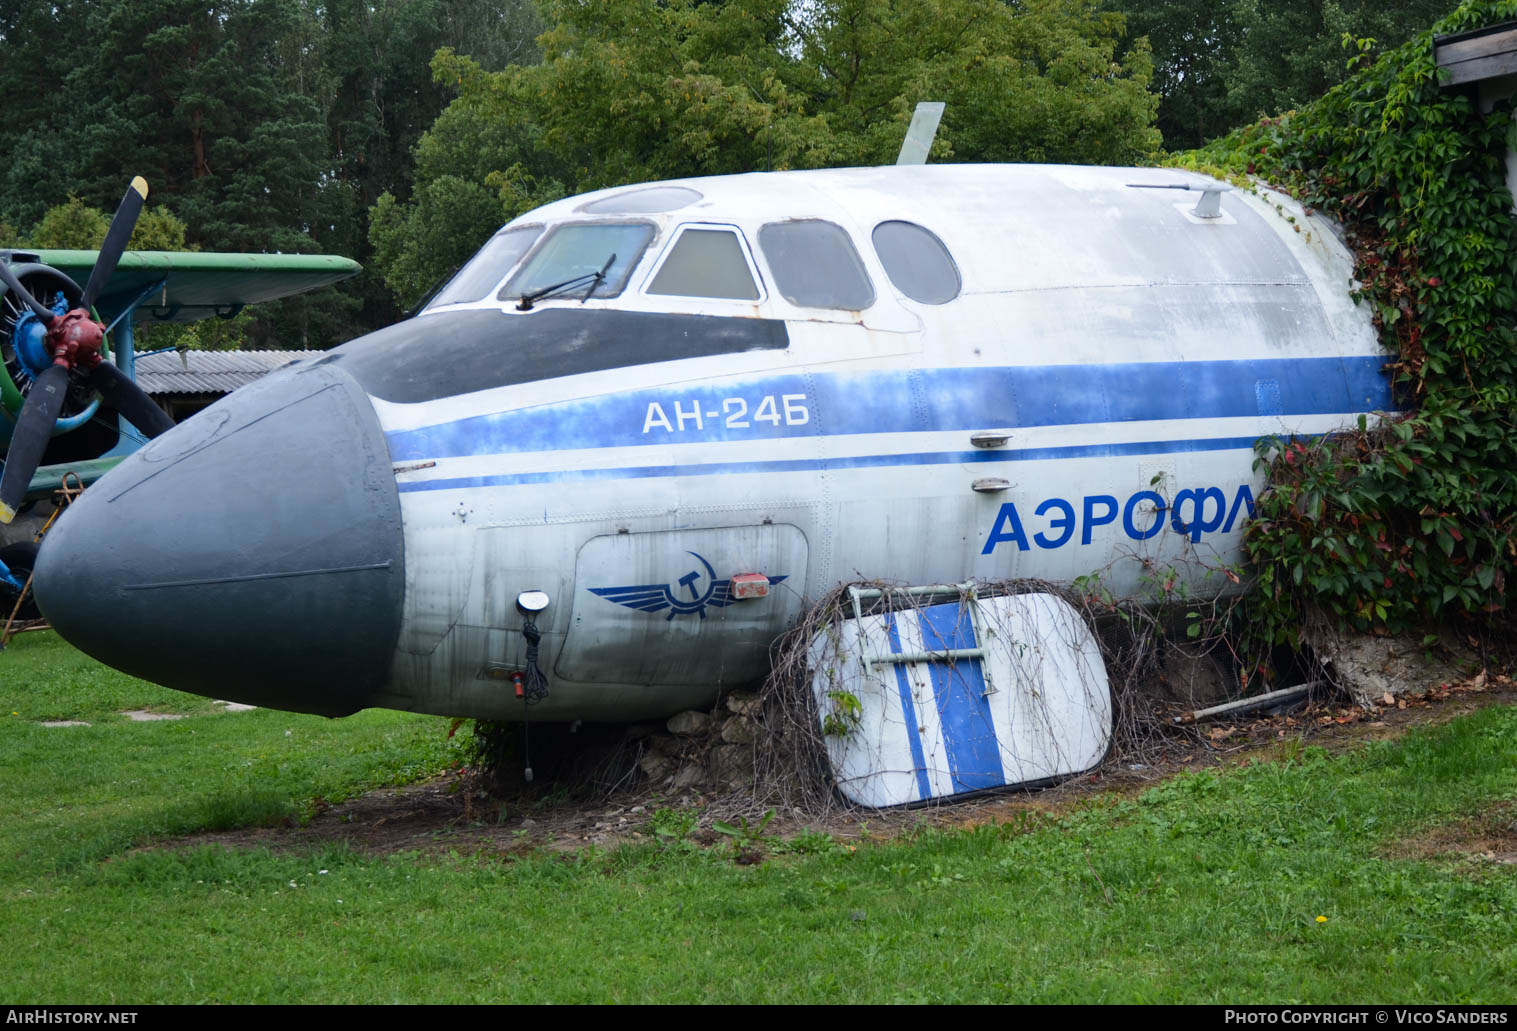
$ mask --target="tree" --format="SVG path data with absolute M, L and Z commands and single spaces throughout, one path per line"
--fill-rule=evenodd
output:
M 1349 58 L 1359 52 L 1345 49 L 1345 37 L 1374 39 L 1376 46 L 1366 53 L 1374 56 L 1397 47 L 1460 5 L 1458 0 L 1406 0 L 1392 5 L 1373 0 L 1297 0 L 1262 4 L 1255 0 L 1235 0 L 1236 16 L 1244 31 L 1237 61 L 1228 78 L 1228 102 L 1242 122 L 1296 108 L 1324 94 L 1330 87 L 1349 78 Z
M 1455 7 L 1458 0 L 1410 0 L 1392 6 L 1369 0 L 1138 0 L 1107 0 L 1106 7 L 1128 17 L 1129 38 L 1149 40 L 1155 63 L 1154 86 L 1159 95 L 1158 125 L 1167 148 L 1175 150 L 1198 146 L 1243 123 L 1304 105 L 1347 77 L 1349 54 L 1344 48 L 1343 37 L 1375 39 L 1374 53 L 1396 47 Z
M 108 231 L 110 218 L 101 210 L 88 206 L 76 196 L 70 196 L 67 202 L 49 209 L 42 217 L 28 242 L 29 246 L 46 249 L 99 249 Z
M 381 229 L 374 245 L 369 242 L 368 214 L 383 195 L 411 200 L 415 161 L 413 152 L 420 138 L 448 103 L 449 87 L 434 77 L 428 64 L 434 52 L 445 47 L 470 56 L 483 68 L 494 72 L 513 62 L 537 61 L 535 38 L 545 26 L 530 0 L 328 0 L 319 8 L 323 31 L 322 65 L 336 81 L 327 119 L 334 176 L 352 190 L 356 207 L 342 251 L 368 262 L 370 246 L 379 247 L 381 262 L 395 248 L 395 234 Z M 364 322 L 371 325 L 391 321 L 400 313 L 377 277 L 365 277 L 350 288 L 362 298 Z M 437 251 L 441 226 L 455 224 L 459 218 L 447 207 L 429 208 L 424 217 L 408 220 L 403 234 L 432 234 L 433 242 L 417 244 L 428 255 Z M 446 268 L 465 258 L 444 246 L 438 260 Z M 465 239 L 477 242 L 480 234 L 467 229 Z M 478 207 L 464 200 L 464 211 Z
M 0 0 L 0 83 L 9 104 L 0 128 L 0 219 L 27 232 L 52 208 L 76 196 L 82 206 L 110 211 L 132 174 L 146 177 L 154 204 L 165 204 L 189 226 L 189 243 L 217 250 L 336 252 L 369 261 L 367 211 L 385 191 L 409 200 L 415 142 L 448 103 L 449 87 L 433 79 L 428 64 L 438 47 L 453 46 L 494 72 L 512 60 L 536 60 L 534 38 L 543 26 L 531 0 L 72 0 Z M 261 306 L 251 332 L 256 344 L 326 346 L 393 319 L 397 310 L 376 279 L 364 276 L 319 293 Z M 88 38 L 88 47 L 59 46 L 59 40 Z
M 1231 64 L 1237 60 L 1240 32 L 1232 3 L 1215 0 L 1117 0 L 1112 6 L 1127 16 L 1130 38 L 1147 38 L 1152 49 L 1154 68 L 1153 87 L 1160 97 L 1157 125 L 1168 148 L 1194 146 L 1229 130 L 1236 124 L 1236 114 L 1228 102 L 1228 75 Z
M 70 196 L 66 202 L 48 209 L 29 234 L 18 233 L 8 223 L 0 222 L 0 246 L 17 248 L 94 250 L 102 246 L 112 217 L 100 209 L 87 205 L 76 196 Z M 140 214 L 127 245 L 127 250 L 196 251 L 198 247 L 186 242 L 186 226 L 165 206 L 145 207 Z
M 337 176 L 355 186 L 359 203 L 368 208 L 387 190 L 403 197 L 409 194 L 413 168 L 412 149 L 448 102 L 448 89 L 432 75 L 428 61 L 443 47 L 468 55 L 485 70 L 495 71 L 515 62 L 533 62 L 538 58 L 534 39 L 544 26 L 535 8 L 525 0 L 327 0 L 319 9 L 323 33 L 322 66 L 333 78 L 333 98 L 327 115 Z
M 98 205 L 114 204 L 128 175 L 142 174 L 156 197 L 171 198 L 174 212 L 190 226 L 190 242 L 213 250 L 309 252 L 346 249 L 359 207 L 349 186 L 331 175 L 325 115 L 332 91 L 316 50 L 321 28 L 305 0 L 101 0 L 85 4 L 85 30 L 93 45 L 66 81 L 79 106 L 89 109 L 89 119 L 74 141 L 79 153 L 76 177 L 78 195 Z M 259 308 L 249 334 L 258 346 L 280 346 L 317 339 L 327 345 L 357 333 L 356 301 L 338 289 Z
M 76 175 L 78 152 L 70 145 L 87 114 L 71 97 L 66 83 L 76 54 L 71 47 L 58 45 L 83 16 L 83 0 L 55 0 L 46 4 L 30 0 L 0 0 L 0 95 L 6 98 L 5 117 L 0 120 L 0 150 L 7 158 L 0 166 L 0 214 L 19 227 L 33 225 L 47 209 L 78 190 Z
M 49 209 L 40 220 L 26 245 L 41 249 L 73 249 L 96 250 L 102 246 L 112 217 L 100 209 L 89 206 L 75 196 L 66 202 Z M 220 349 L 241 347 L 254 320 L 250 312 L 242 312 L 228 319 L 217 318 L 188 323 L 139 326 L 136 338 L 137 348 L 184 347 L 195 349 Z M 196 250 L 195 244 L 187 243 L 187 226 L 162 205 L 141 212 L 128 243 L 128 250 L 175 251 Z
M 48 210 L 33 231 L 26 245 L 41 249 L 75 249 L 94 250 L 102 247 L 112 217 L 104 211 L 87 205 L 77 197 L 71 196 L 67 201 Z M 127 245 L 128 250 L 176 251 L 199 250 L 196 246 L 187 242 L 187 226 L 163 205 L 154 208 L 145 207 L 140 214 Z
M 564 0 L 551 9 L 557 24 L 540 38 L 544 60 L 489 73 L 477 62 L 444 50 L 433 62 L 434 75 L 459 95 L 418 144 L 415 198 L 392 198 L 376 204 L 370 233 L 385 280 L 407 301 L 481 242 L 502 221 L 552 196 L 631 182 L 759 170 L 892 162 L 916 102 L 943 99 L 949 105 L 933 151 L 936 159 L 1132 163 L 1158 150 L 1146 45 L 1118 54 L 1124 19 L 1098 10 L 1093 0 L 889 0 L 823 0 L 799 6 L 786 0 Z M 493 190 L 497 203 L 492 216 L 481 190 Z

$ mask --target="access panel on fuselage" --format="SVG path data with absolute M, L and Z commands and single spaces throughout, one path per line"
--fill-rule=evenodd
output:
M 556 676 L 572 681 L 714 686 L 749 682 L 766 669 L 769 646 L 802 614 L 808 550 L 805 534 L 793 524 L 752 525 L 604 535 L 591 538 L 577 555 L 571 620 L 555 669 Z M 765 597 L 738 599 L 732 587 L 733 576 L 760 572 L 771 582 Z

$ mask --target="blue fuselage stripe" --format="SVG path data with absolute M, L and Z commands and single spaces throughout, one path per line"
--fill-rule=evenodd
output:
M 1005 780 L 980 658 L 927 663 L 937 710 L 954 794 L 1003 785 Z M 956 602 L 924 608 L 918 613 L 924 651 L 978 648 L 968 608 Z
M 663 386 L 496 412 L 386 434 L 394 462 L 516 453 L 820 436 L 1119 423 L 1141 421 L 1350 413 L 1391 410 L 1393 402 L 1382 356 L 937 369 L 771 375 Z
M 578 469 L 431 479 L 397 484 L 400 493 L 593 480 L 822 471 L 861 468 L 1030 461 L 1227 450 L 1251 449 L 1258 437 L 1240 437 L 1061 446 L 1036 448 L 889 454 L 765 461 L 698 463 L 679 465 Z
M 918 798 L 924 800 L 933 796 L 926 764 L 925 755 L 909 682 L 904 663 L 896 662 L 894 666 L 899 696 L 917 783 Z M 901 655 L 902 649 L 895 613 L 886 613 L 885 622 L 891 654 Z

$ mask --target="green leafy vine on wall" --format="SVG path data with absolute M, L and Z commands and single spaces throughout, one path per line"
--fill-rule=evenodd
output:
M 1308 108 L 1250 125 L 1179 159 L 1181 164 L 1235 177 L 1258 176 L 1344 224 L 1356 261 L 1359 300 L 1369 305 L 1388 353 L 1401 415 L 1323 439 L 1261 442 L 1259 454 L 1271 477 L 1245 538 L 1260 588 L 1265 631 L 1275 642 L 1296 643 L 1303 613 L 1318 609 L 1341 625 L 1378 632 L 1428 631 L 1447 617 L 1497 619 L 1510 611 L 1517 582 L 1511 567 L 1517 550 L 1517 445 L 1512 404 L 1517 396 L 1517 236 L 1504 162 L 1513 121 L 1509 99 L 1483 113 L 1468 90 L 1441 87 L 1431 38 L 1517 19 L 1517 0 L 1470 0 L 1432 30 L 1372 62 L 1373 41 L 1347 41 L 1355 74 Z

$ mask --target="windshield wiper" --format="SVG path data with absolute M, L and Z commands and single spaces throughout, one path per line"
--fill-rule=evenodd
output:
M 522 311 L 530 310 L 535 302 L 555 295 L 560 292 L 571 288 L 587 280 L 591 281 L 590 287 L 581 299 L 581 304 L 585 303 L 599 286 L 605 282 L 608 271 L 616 259 L 616 254 L 612 253 L 598 272 L 584 273 L 529 294 L 523 293 L 516 308 Z

